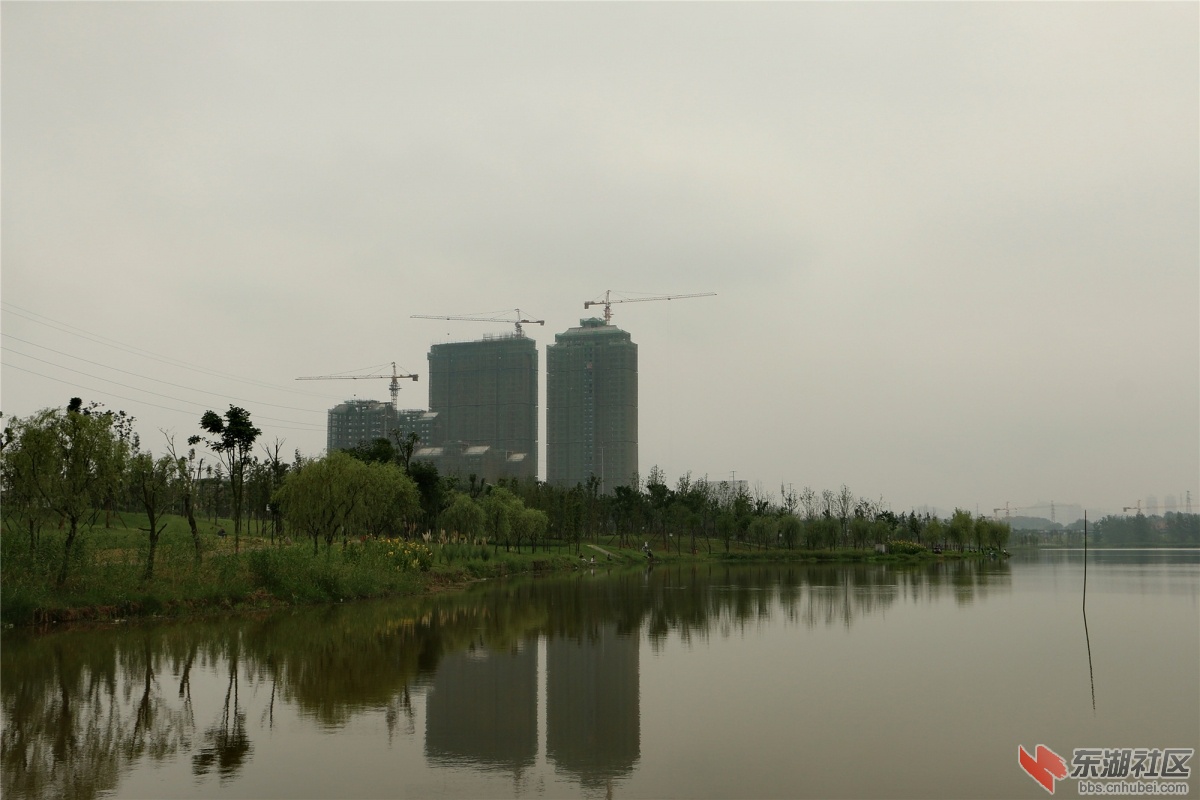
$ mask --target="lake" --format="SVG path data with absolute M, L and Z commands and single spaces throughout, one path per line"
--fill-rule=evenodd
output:
M 428 598 L 343 605 L 176 623 L 143 623 L 39 634 L 7 630 L 0 642 L 3 796 L 8 797 L 604 797 L 819 798 L 1043 797 L 1047 792 L 1018 765 L 1018 747 L 1048 746 L 1072 767 L 1075 749 L 1183 750 L 1200 747 L 1200 550 L 1092 550 L 1088 553 L 1085 633 L 1082 550 L 1046 550 L 1002 560 L 968 560 L 899 565 L 692 566 L 521 578 Z M 1193 796 L 1199 782 L 1195 757 L 1185 763 Z M 1059 781 L 1059 793 L 1078 794 L 1075 779 Z

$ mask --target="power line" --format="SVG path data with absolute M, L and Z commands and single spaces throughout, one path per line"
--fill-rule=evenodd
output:
M 266 383 L 212 370 L 155 353 L 117 340 L 102 336 L 20 307 L 5 301 L 0 301 L 0 305 L 6 307 L 8 313 L 21 317 L 30 321 L 89 341 L 172 366 L 270 389 L 329 400 L 340 399 L 333 396 L 307 392 Z
M 14 340 L 106 369 L 140 378 L 175 387 L 225 398 L 230 398 L 227 394 L 200 389 L 167 381 L 114 367 L 77 356 L 11 335 L 6 335 L 4 340 Z M 232 398 L 246 405 L 259 406 L 267 406 L 309 413 L 324 413 L 316 409 L 294 407 L 260 401 Z M 42 360 L 22 352 L 3 347 L 13 353 L 37 360 Z
M 33 371 L 8 362 L 4 362 L 5 367 L 11 368 L 90 391 L 102 393 L 114 397 L 132 402 L 141 403 L 155 407 L 187 414 L 193 414 L 196 412 L 163 406 L 149 401 L 121 396 L 106 390 L 83 386 L 58 378 Z M 94 379 L 111 383 L 120 386 L 178 402 L 193 404 L 200 408 L 205 408 L 204 404 L 151 391 L 72 369 L 24 354 L 19 355 Z M 285 420 L 259 415 L 259 419 L 285 423 L 287 425 L 304 427 L 291 427 L 292 430 L 320 430 L 319 426 L 307 426 L 303 423 L 291 420 Z

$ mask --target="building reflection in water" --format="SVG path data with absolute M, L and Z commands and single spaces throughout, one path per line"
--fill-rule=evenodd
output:
M 537 754 L 537 639 L 529 638 L 509 651 L 494 651 L 477 644 L 465 651 L 447 655 L 441 659 L 427 696 L 425 754 L 432 763 L 451 766 L 468 763 L 484 769 L 507 769 L 517 773 L 533 765 Z
M 586 787 L 596 787 L 631 773 L 640 756 L 639 635 L 619 634 L 611 623 L 578 638 L 563 636 L 546 639 L 545 695 L 546 701 L 545 756 L 561 772 L 566 773 Z M 425 752 L 430 763 L 442 766 L 468 766 L 488 770 L 510 770 L 517 775 L 534 764 L 538 753 L 538 673 L 537 640 L 530 638 L 511 651 L 496 652 L 480 645 L 442 658 L 427 694 Z
M 631 634 L 619 634 L 615 625 L 611 624 L 577 638 L 559 637 L 547 641 L 547 717 L 546 754 L 558 769 L 574 776 L 586 787 L 596 786 L 631 773 L 640 756 L 639 637 L 636 630 Z

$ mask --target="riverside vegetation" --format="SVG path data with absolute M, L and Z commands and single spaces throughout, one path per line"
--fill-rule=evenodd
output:
M 478 578 L 604 564 L 691 559 L 862 560 L 1000 553 L 1009 541 L 1009 526 L 959 509 L 945 520 L 929 514 L 894 513 L 882 502 L 855 496 L 844 484 L 839 491 L 781 486 L 778 496 L 758 487 L 680 476 L 672 489 L 659 468 L 606 495 L 596 479 L 574 487 L 560 487 L 530 479 L 488 484 L 472 476 L 462 481 L 412 457 L 416 436 L 379 440 L 316 458 L 281 458 L 282 442 L 263 445 L 247 411 L 232 405 L 224 415 L 206 411 L 183 453 L 168 436 L 161 455 L 143 449 L 130 417 L 74 398 L 66 409 L 46 409 L 5 427 L 2 452 L 3 528 L 0 537 L 0 615 L 10 624 L 183 612 L 242 605 L 327 602 L 421 592 Z M 196 447 L 206 445 L 211 462 Z

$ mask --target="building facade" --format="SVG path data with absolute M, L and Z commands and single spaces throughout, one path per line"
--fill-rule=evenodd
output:
M 360 400 L 356 399 L 343 402 L 328 411 L 327 420 L 327 453 L 333 453 L 339 450 L 351 449 L 361 444 L 369 444 L 378 438 L 389 438 L 391 430 L 397 427 L 397 412 L 391 403 L 372 400 Z
M 406 439 L 411 432 L 417 434 L 418 439 L 417 448 L 431 446 L 437 438 L 437 413 L 421 409 L 402 409 L 397 412 L 396 430 L 401 441 Z
M 429 408 L 436 416 L 434 439 L 429 449 L 441 454 L 426 454 L 443 472 L 462 472 L 477 463 L 479 476 L 493 482 L 501 477 L 536 477 L 538 473 L 538 349 L 535 342 L 522 334 L 510 334 L 471 341 L 432 345 L 429 354 Z
M 638 392 L 637 347 L 628 332 L 607 324 L 601 318 L 582 319 L 580 326 L 555 335 L 555 343 L 547 347 L 547 481 L 568 486 L 587 482 L 593 475 L 601 480 L 601 492 L 610 493 L 617 487 L 631 484 L 638 469 Z
M 396 433 L 403 440 L 410 432 L 418 434 L 418 447 L 430 446 L 437 436 L 437 414 L 421 409 L 396 409 L 389 403 L 380 401 L 352 399 L 342 403 L 327 411 L 327 452 L 331 453 L 373 443 L 376 439 L 385 438 L 396 444 Z

